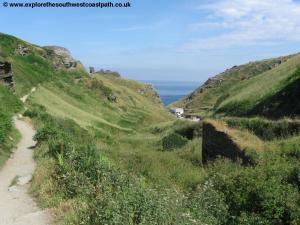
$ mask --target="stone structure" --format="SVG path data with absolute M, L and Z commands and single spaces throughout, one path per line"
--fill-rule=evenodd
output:
M 89 70 L 90 74 L 93 74 L 95 71 L 94 67 L 89 67 Z
M 30 49 L 28 47 L 24 47 L 22 44 L 18 44 L 16 49 L 15 52 L 17 54 L 22 56 L 26 56 L 26 55 L 30 54 Z
M 170 111 L 179 118 L 183 118 L 184 113 L 184 109 L 182 108 L 172 108 Z
M 117 103 L 118 101 L 118 100 L 117 96 L 116 96 L 112 94 L 108 96 L 107 99 L 111 102 Z
M 83 67 L 80 61 L 74 59 L 71 55 L 70 51 L 67 49 L 62 47 L 56 46 L 46 46 L 45 48 L 49 50 L 50 50 L 49 53 L 51 57 L 52 62 L 54 63 L 57 68 L 74 69 L 83 68 Z
M 12 67 L 11 63 L 7 62 L 0 62 L 0 81 L 2 81 L 6 84 L 12 87 L 14 86 L 13 77 Z
M 242 161 L 243 164 L 249 165 L 255 164 L 254 159 L 246 152 L 246 148 L 241 147 L 234 139 L 230 131 L 223 122 L 218 123 L 218 122 L 214 123 L 213 121 L 205 121 L 203 124 L 203 131 L 202 154 L 202 158 L 204 163 L 208 162 L 208 161 L 217 159 L 219 157 L 225 157 L 230 159 L 234 161 Z

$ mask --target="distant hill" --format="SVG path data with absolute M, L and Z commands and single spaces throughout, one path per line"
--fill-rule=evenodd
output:
M 300 113 L 298 100 L 299 96 L 297 89 L 299 86 L 299 73 L 297 69 L 300 65 L 300 54 L 286 56 L 272 59 L 253 62 L 239 66 L 235 66 L 216 76 L 207 80 L 205 83 L 186 98 L 175 103 L 172 105 L 184 107 L 187 113 L 196 114 L 204 116 L 209 116 L 215 114 L 220 114 L 234 116 L 256 115 L 260 114 L 271 117 L 292 116 Z

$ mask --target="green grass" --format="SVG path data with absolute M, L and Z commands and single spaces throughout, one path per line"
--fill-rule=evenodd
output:
M 0 108 L 0 166 L 1 168 L 10 155 L 13 148 L 20 138 L 18 133 L 14 128 L 12 120 L 12 115 L 21 109 L 21 104 L 20 102 L 9 88 L 0 83 L 0 103 L 1 101 Z
M 25 105 L 27 109 L 24 115 L 32 117 L 35 126 L 39 131 L 37 138 L 40 142 L 35 152 L 38 168 L 35 173 L 31 190 L 32 194 L 38 197 L 39 202 L 42 207 L 54 207 L 61 212 L 57 214 L 60 222 L 77 224 L 82 220 L 86 224 L 93 224 L 105 221 L 108 225 L 118 221 L 127 224 L 137 224 L 135 213 L 142 213 L 143 217 L 151 219 L 151 224 L 180 224 L 182 219 L 180 215 L 189 210 L 183 202 L 184 193 L 194 190 L 201 182 L 205 172 L 199 167 L 199 157 L 202 145 L 196 141 L 188 140 L 184 150 L 180 149 L 170 152 L 162 152 L 162 139 L 171 133 L 178 132 L 184 137 L 185 132 L 196 129 L 189 122 L 174 123 L 175 119 L 160 104 L 160 100 L 150 85 L 123 79 L 119 77 L 107 75 L 97 75 L 92 79 L 85 73 L 81 71 L 68 71 L 55 69 L 45 50 L 28 44 L 32 51 L 30 55 L 23 57 L 14 55 L 12 50 L 9 54 L 14 67 L 17 97 L 28 93 L 32 87 L 36 87 L 36 91 L 30 94 L 29 98 Z M 113 102 L 108 99 L 107 93 L 117 96 L 117 102 Z M 76 160 L 76 166 L 86 166 L 85 172 L 76 169 L 72 160 Z M 153 127 L 161 127 L 166 130 L 157 133 L 153 132 Z M 97 180 L 100 175 L 107 179 L 107 183 L 103 184 Z M 109 189 L 103 193 L 97 189 L 100 184 Z M 93 177 L 87 172 L 95 167 L 103 169 L 95 170 Z M 61 178 L 71 175 L 74 183 Z M 94 214 L 96 205 L 102 214 Z M 69 195 L 72 189 L 76 192 L 75 197 Z M 125 204 L 129 211 L 125 216 L 126 210 L 121 207 Z M 119 186 L 123 187 L 121 194 L 117 194 Z M 89 152 L 89 146 L 93 146 L 95 152 Z M 11 48 L 17 45 L 17 39 L 12 43 Z M 110 200 L 117 202 L 114 208 L 111 204 Z M 132 210 L 128 208 L 128 200 L 132 206 Z M 116 218 L 120 213 L 124 214 L 122 218 Z M 93 165 L 87 165 L 93 158 Z M 72 157 L 81 157 L 79 161 Z M 81 182 L 85 183 L 86 187 L 81 186 Z M 94 87 L 91 82 L 99 84 Z M 98 190 L 98 194 L 91 191 Z M 143 224 L 150 224 L 144 220 Z M 111 210 L 108 215 L 104 214 Z M 92 158 L 88 159 L 90 153 Z M 93 193 L 92 196 L 86 192 Z
M 0 170 L 3 165 L 4 165 L 6 161 L 10 156 L 14 147 L 17 145 L 21 137 L 19 133 L 16 129 L 12 128 L 5 138 L 5 140 L 1 143 L 0 148 Z
M 247 130 L 253 133 L 259 137 L 264 140 L 282 139 L 290 137 L 295 135 L 299 135 L 300 131 L 300 122 L 297 120 L 293 120 L 285 118 L 280 120 L 275 121 L 257 117 L 251 118 L 236 118 L 232 117 L 234 118 L 226 118 L 222 119 L 225 120 L 227 124 L 231 127 L 236 128 Z
M 229 115 L 245 115 L 253 113 L 259 113 L 263 114 L 265 109 L 261 109 L 261 111 L 255 109 L 260 103 L 265 101 L 273 96 L 275 96 L 283 90 L 283 89 L 299 79 L 299 75 L 300 75 L 298 67 L 300 66 L 300 55 L 296 55 L 288 61 L 280 66 L 274 69 L 261 74 L 251 79 L 241 83 L 237 85 L 231 89 L 228 97 L 218 106 L 217 111 L 221 113 L 223 112 Z M 280 106 L 281 102 L 278 102 L 278 108 L 272 109 L 275 111 L 280 110 Z M 289 116 L 291 109 L 286 109 L 286 115 Z M 295 102 L 296 105 L 292 106 L 297 108 L 297 102 Z M 265 102 L 264 107 L 269 107 Z
M 80 125 L 84 127 L 96 127 L 100 129 L 104 132 L 104 128 L 113 128 L 118 130 L 130 132 L 132 130 L 127 128 L 119 126 L 104 119 L 103 118 L 103 114 L 101 109 L 101 105 L 99 103 L 97 108 L 97 102 L 93 101 L 96 105 L 92 110 L 91 104 L 83 104 L 75 100 L 67 94 L 63 93 L 56 88 L 48 89 L 46 87 L 40 86 L 37 91 L 32 97 L 32 102 L 45 106 L 48 112 L 53 115 L 59 117 L 73 119 L 75 121 Z
M 218 81 L 212 81 L 207 84 L 200 87 L 192 93 L 190 97 L 179 101 L 172 105 L 183 106 L 186 110 L 186 112 L 193 114 L 197 114 L 203 116 L 210 116 L 215 110 L 221 104 L 232 95 L 232 93 L 236 86 L 246 83 L 251 82 L 252 79 L 256 79 L 256 75 L 257 76 L 263 73 L 274 73 L 272 72 L 278 69 L 275 67 L 279 62 L 288 60 L 287 63 L 292 58 L 298 56 L 293 55 L 285 57 L 253 62 L 243 65 L 231 68 L 220 74 L 215 77 Z M 259 89 L 259 85 L 263 86 L 265 84 L 257 83 Z M 269 83 L 267 87 L 270 87 Z M 264 90 L 267 88 L 263 88 Z
M 180 225 L 207 224 L 211 225 L 268 224 L 299 224 L 300 181 L 299 176 L 299 137 L 297 132 L 286 133 L 286 121 L 275 122 L 263 119 L 227 118 L 232 128 L 229 133 L 243 149 L 250 147 L 260 153 L 255 166 L 245 166 L 222 159 L 202 165 L 202 124 L 185 121 L 176 121 L 159 103 L 157 95 L 149 85 L 123 79 L 117 76 L 100 74 L 91 79 L 86 72 L 79 70 L 75 71 L 55 68 L 52 55 L 46 50 L 12 37 L 0 34 L 0 56 L 10 60 L 14 66 L 17 97 L 28 93 L 32 87 L 37 87 L 36 93 L 31 94 L 26 104 L 27 109 L 25 115 L 32 117 L 34 125 L 38 131 L 35 137 L 38 143 L 34 153 L 37 166 L 31 187 L 31 193 L 36 197 L 42 207 L 49 207 L 54 210 L 57 224 L 77 224 Z M 300 56 L 291 56 L 288 61 L 275 68 L 268 68 L 277 63 L 278 59 L 252 63 L 230 70 L 223 74 L 224 85 L 215 85 L 204 92 L 197 107 L 206 115 L 213 114 L 214 110 L 219 110 L 221 119 L 226 107 L 235 101 L 238 110 L 246 114 L 255 106 L 282 91 L 297 79 L 296 67 Z M 5 104 L 1 104 L 6 119 L 21 109 L 21 104 L 11 92 L 0 85 L 0 96 Z M 163 139 L 174 135 L 185 140 L 184 145 L 180 147 L 168 146 L 163 149 Z M 14 49 L 19 42 L 31 48 L 31 55 L 23 57 L 15 55 Z M 2 120 L 4 142 L 13 131 L 9 120 Z M 257 137 L 267 128 L 272 138 Z M 267 84 L 269 79 L 273 88 L 262 90 Z M 116 103 L 109 98 L 112 94 L 117 98 Z M 277 134 L 277 130 L 283 131 L 284 138 Z M 242 109 L 245 101 L 247 107 Z M 251 78 L 247 80 L 243 76 Z
M 272 121 L 260 118 L 226 118 L 223 120 L 236 129 L 228 128 L 224 129 L 225 124 L 221 121 L 212 121 L 217 130 L 222 130 L 244 150 L 253 149 L 257 154 L 255 166 L 244 166 L 240 163 L 221 158 L 207 163 L 204 168 L 207 174 L 204 189 L 198 190 L 202 192 L 208 191 L 205 187 L 212 192 L 205 195 L 207 199 L 212 195 L 214 200 L 210 200 L 210 204 L 215 204 L 216 199 L 218 200 L 217 207 L 223 206 L 227 209 L 222 212 L 222 224 L 251 224 L 255 223 L 264 224 L 297 224 L 300 222 L 299 205 L 300 196 L 299 161 L 300 156 L 299 147 L 299 134 L 287 135 L 285 137 L 277 136 L 277 130 L 280 133 L 287 128 L 286 133 L 290 132 L 286 123 L 292 123 L 292 120 Z M 266 139 L 262 140 L 254 136 L 254 132 L 260 133 L 264 129 L 272 136 L 271 140 Z
M 178 187 L 195 188 L 203 176 L 203 171 L 198 167 L 194 166 L 188 161 L 171 152 L 166 154 L 160 151 L 156 152 L 144 148 L 141 133 L 137 136 L 133 135 L 132 139 L 120 140 L 122 151 L 118 153 L 118 158 L 114 158 L 109 151 L 116 151 L 115 145 L 109 145 L 107 150 L 104 150 L 100 140 L 93 133 L 77 125 L 74 121 L 56 118 L 41 110 L 35 117 L 35 121 L 42 120 L 44 125 L 39 130 L 36 136 L 38 147 L 35 151 L 35 156 L 39 166 L 34 176 L 31 192 L 41 201 L 42 206 L 58 208 L 59 222 L 66 224 L 99 224 L 103 223 L 108 224 L 193 224 L 192 220 L 201 222 L 203 218 L 198 218 L 191 215 L 189 219 L 182 216 L 184 214 L 189 214 L 189 199 L 184 198 L 185 191 Z M 125 159 L 126 141 L 132 149 L 128 149 L 129 157 Z M 157 137 L 148 138 L 148 144 Z
M 172 117 L 160 106 L 147 96 L 142 96 L 136 91 L 142 84 L 136 83 L 128 81 L 130 85 L 126 86 L 126 81 L 119 78 L 111 77 L 100 77 L 104 84 L 109 86 L 119 97 L 117 103 L 112 103 L 98 95 L 88 90 L 84 84 L 70 85 L 67 83 L 50 83 L 46 85 L 40 85 L 37 90 L 29 99 L 29 105 L 39 104 L 45 107 L 47 113 L 58 118 L 72 119 L 83 128 L 88 129 L 100 138 L 96 139 L 100 148 L 105 152 L 125 170 L 140 176 L 144 177 L 150 182 L 155 182 L 170 186 L 175 184 L 183 188 L 191 188 L 200 182 L 202 176 L 198 167 L 194 165 L 191 161 L 177 155 L 177 152 L 166 154 L 162 153 L 162 135 L 165 136 L 172 132 L 185 129 L 193 124 L 188 122 L 176 122 L 175 126 L 172 123 Z M 168 127 L 164 133 L 153 134 L 150 127 L 154 123 L 160 124 L 162 120 L 164 124 L 168 124 Z M 135 103 L 128 101 L 129 95 L 134 98 Z M 81 95 L 80 102 L 74 94 L 76 90 L 76 95 Z M 201 145 L 198 150 L 200 154 Z

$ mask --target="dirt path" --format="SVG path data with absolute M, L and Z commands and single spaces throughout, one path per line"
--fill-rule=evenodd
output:
M 35 166 L 33 158 L 33 150 L 28 149 L 36 143 L 32 139 L 35 133 L 31 126 L 25 122 L 14 118 L 16 128 L 18 129 L 22 136 L 22 138 L 13 154 L 12 155 L 0 172 L 0 225 L 46 225 L 50 224 L 49 216 L 46 211 L 41 211 L 27 192 L 28 188 L 28 183 L 30 182 Z M 15 184 L 11 186 L 13 179 Z

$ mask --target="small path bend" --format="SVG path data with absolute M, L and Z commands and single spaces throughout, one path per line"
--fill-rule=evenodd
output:
M 33 150 L 29 148 L 35 145 L 33 138 L 35 132 L 31 126 L 24 121 L 14 118 L 15 125 L 22 137 L 15 150 L 0 172 L 0 225 L 50 225 L 50 215 L 47 211 L 43 211 L 39 209 L 34 201 L 28 193 L 28 184 L 35 168 L 35 163 L 33 159 Z M 20 177 L 16 185 L 10 187 L 13 181 L 16 177 Z

